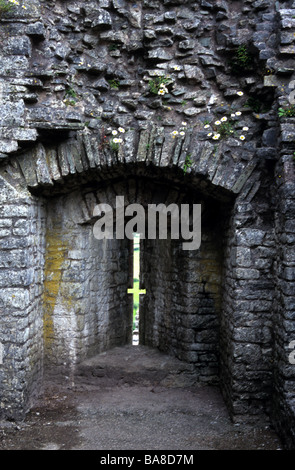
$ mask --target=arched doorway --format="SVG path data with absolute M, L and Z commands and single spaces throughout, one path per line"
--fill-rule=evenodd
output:
M 78 362 L 89 356 L 116 346 L 132 343 L 133 307 L 132 297 L 127 292 L 133 284 L 133 278 L 130 274 L 130 261 L 133 255 L 131 242 L 126 237 L 117 239 L 114 225 L 113 238 L 97 240 L 94 234 L 95 218 L 94 209 L 98 204 L 104 203 L 114 208 L 114 220 L 116 216 L 116 197 L 124 197 L 125 208 L 131 204 L 140 204 L 144 210 L 151 204 L 163 204 L 168 207 L 171 203 L 192 205 L 200 204 L 202 208 L 202 238 L 200 248 L 196 250 L 183 250 L 183 239 L 171 239 L 168 216 L 167 239 L 148 239 L 148 232 L 141 239 L 141 276 L 138 285 L 146 290 L 146 295 L 140 296 L 139 315 L 139 343 L 157 348 L 193 365 L 194 370 L 199 380 L 218 382 L 219 364 L 219 328 L 221 312 L 223 255 L 227 222 L 231 204 L 203 194 L 197 187 L 179 184 L 172 169 L 168 180 L 164 171 L 155 174 L 149 170 L 138 175 L 135 168 L 130 174 L 102 183 L 91 181 L 65 194 L 53 194 L 47 200 L 46 250 L 44 276 L 44 331 L 45 361 L 51 372 L 62 371 L 68 374 Z

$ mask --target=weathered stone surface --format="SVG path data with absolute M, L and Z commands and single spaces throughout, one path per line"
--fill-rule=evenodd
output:
M 293 118 L 279 118 L 277 109 L 289 103 L 294 75 L 294 8 L 281 8 L 283 2 L 249 1 L 240 9 L 232 9 L 228 2 L 156 0 L 131 3 L 124 0 L 104 0 L 85 2 L 32 1 L 24 9 L 21 4 L 1 18 L 0 143 L 1 168 L 0 247 L 0 307 L 5 306 L 1 320 L 1 344 L 11 344 L 11 331 L 16 331 L 10 360 L 5 354 L 0 368 L 1 409 L 11 409 L 11 417 L 25 409 L 42 375 L 43 360 L 68 372 L 85 355 L 131 339 L 131 319 L 126 315 L 131 304 L 126 295 L 128 280 L 129 246 L 126 240 L 109 240 L 101 243 L 93 237 L 93 206 L 99 202 L 114 203 L 114 195 L 123 194 L 131 202 L 202 201 L 202 242 L 200 250 L 190 253 L 174 246 L 145 239 L 143 272 L 148 294 L 141 307 L 145 320 L 141 335 L 149 345 L 161 348 L 189 363 L 200 381 L 220 383 L 234 420 L 260 416 L 263 410 L 273 409 L 277 427 L 294 443 L 294 418 L 290 411 L 294 398 L 294 373 L 286 352 L 294 326 L 294 192 L 295 178 L 293 156 L 295 136 Z M 125 131 L 118 149 L 111 143 L 112 131 L 121 126 Z M 216 134 L 225 122 L 234 128 L 234 132 Z M 17 361 L 17 370 L 12 367 L 12 358 Z M 25 358 L 26 351 L 32 351 L 32 357 Z M 231 120 L 231 113 L 241 111 Z

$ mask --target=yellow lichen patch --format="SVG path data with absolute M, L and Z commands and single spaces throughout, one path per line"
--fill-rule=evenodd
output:
M 46 257 L 44 271 L 44 278 L 43 309 L 43 330 L 45 347 L 51 343 L 54 337 L 53 319 L 53 315 L 57 297 L 59 293 L 63 267 L 68 250 L 60 232 L 57 230 L 48 229 L 46 235 Z
M 221 307 L 221 272 L 222 268 L 221 261 L 217 255 L 216 257 L 212 258 L 201 257 L 200 262 L 200 279 L 204 284 L 204 291 L 214 299 L 215 308 L 218 313 Z

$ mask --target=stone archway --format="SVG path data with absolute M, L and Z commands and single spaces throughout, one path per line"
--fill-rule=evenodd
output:
M 204 357 L 203 371 L 207 370 L 203 379 L 209 381 L 208 362 L 215 363 L 211 379 L 218 380 L 219 327 L 221 311 L 222 253 L 224 248 L 226 223 L 231 208 L 230 199 L 223 205 L 208 195 L 204 198 L 200 192 L 173 182 L 171 169 L 170 180 L 166 180 L 162 170 L 151 178 L 151 168 L 142 169 L 136 176 L 136 169 L 132 169 L 130 175 L 98 183 L 92 181 L 64 194 L 54 193 L 46 199 L 46 217 L 44 279 L 44 336 L 45 360 L 51 372 L 68 374 L 75 369 L 75 365 L 84 358 L 112 347 L 131 343 L 131 299 L 126 294 L 130 282 L 128 269 L 130 253 L 130 242 L 126 239 L 95 240 L 94 232 L 94 209 L 98 203 L 107 203 L 115 208 L 117 195 L 123 196 L 127 205 L 135 202 L 145 207 L 148 203 L 167 204 L 174 200 L 178 204 L 200 202 L 203 208 L 202 225 L 203 240 L 201 252 L 183 252 L 181 240 L 173 240 L 142 240 L 142 281 L 148 293 L 145 298 L 145 304 L 141 306 L 140 342 L 158 348 L 195 365 L 196 374 L 201 361 L 199 357 Z M 176 310 L 168 307 L 169 294 L 175 290 L 177 282 L 178 306 Z M 196 348 L 203 348 L 201 352 L 197 355 Z M 195 318 L 199 313 L 202 318 Z M 164 335 L 159 332 L 164 328 Z M 199 338 L 195 339 L 197 330 Z
M 173 270 L 166 272 L 166 288 L 172 291 L 175 278 L 179 278 L 184 295 L 174 311 L 170 338 L 166 344 L 161 340 L 161 329 L 170 327 L 164 317 L 165 305 L 157 311 L 157 320 L 151 322 L 144 305 L 144 332 L 142 341 L 165 350 L 193 364 L 201 379 L 207 381 L 216 379 L 218 369 L 226 399 L 233 408 L 242 401 L 235 393 L 232 377 L 239 362 L 235 360 L 235 348 L 242 348 L 246 337 L 237 340 L 231 335 L 232 325 L 237 322 L 233 308 L 235 298 L 243 299 L 247 283 L 247 269 L 238 267 L 241 254 L 239 244 L 249 250 L 252 242 L 262 243 L 264 235 L 262 230 L 242 229 L 238 210 L 232 210 L 233 204 L 248 205 L 247 198 L 253 198 L 258 188 L 256 184 L 255 160 L 242 164 L 233 160 L 230 174 L 221 153 L 215 154 L 212 144 L 194 141 L 193 134 L 187 143 L 167 137 L 159 142 L 155 128 L 140 132 L 138 139 L 133 130 L 126 138 L 126 145 L 117 152 L 99 152 L 97 139 L 79 133 L 76 138 L 54 146 L 38 146 L 25 154 L 11 158 L 1 169 L 2 194 L 3 200 L 2 217 L 9 213 L 14 219 L 13 238 L 2 246 L 2 250 L 12 247 L 14 256 L 6 271 L 9 275 L 1 296 L 6 296 L 7 308 L 2 320 L 2 340 L 4 347 L 2 375 L 12 381 L 11 370 L 21 370 L 22 382 L 3 392 L 3 405 L 13 415 L 25 412 L 37 392 L 44 368 L 49 361 L 57 374 L 66 368 L 68 375 L 82 358 L 108 347 L 129 342 L 129 321 L 124 314 L 129 307 L 126 292 L 128 277 L 123 269 L 118 270 L 118 264 L 111 270 L 106 258 L 119 250 L 122 256 L 115 261 L 125 267 L 128 256 L 128 249 L 121 240 L 120 246 L 113 241 L 106 250 L 99 251 L 92 235 L 93 205 L 100 201 L 112 200 L 116 194 L 124 193 L 129 196 L 125 202 L 137 200 L 146 201 L 148 195 L 137 182 L 146 180 L 145 187 L 163 188 L 163 169 L 165 169 L 165 183 L 169 190 L 163 200 L 169 200 L 181 189 L 183 195 L 196 194 L 217 211 L 224 227 L 221 231 L 216 224 L 213 233 L 218 235 L 214 242 L 201 259 L 195 259 L 190 255 L 184 261 L 186 268 L 183 280 L 176 264 L 182 265 L 179 249 L 170 247 L 170 253 L 175 250 Z M 9 332 L 14 312 L 24 329 L 15 328 L 19 335 L 11 342 Z M 192 165 L 184 175 L 183 166 L 186 153 L 190 152 Z M 152 287 L 152 279 L 148 271 L 154 265 L 150 256 L 150 264 L 144 273 L 145 280 Z M 143 256 L 148 258 L 151 249 L 156 254 L 158 248 L 147 242 Z M 107 320 L 103 314 L 99 320 L 97 316 L 97 298 L 101 299 L 100 311 L 110 313 Z M 226 256 L 224 263 L 215 261 L 221 245 Z M 209 209 L 206 236 L 211 225 L 217 223 Z M 116 291 L 117 305 L 112 302 L 112 292 L 109 288 L 111 278 Z M 244 290 L 232 284 L 233 273 L 245 286 Z M 203 329 L 196 322 L 198 308 L 202 312 Z M 207 328 L 210 322 L 219 324 L 218 343 L 215 329 Z M 18 246 L 22 246 L 22 263 L 16 259 Z M 93 271 L 102 274 L 102 278 L 88 276 Z M 202 276 L 192 275 L 195 269 L 203 272 Z M 15 364 L 15 348 L 18 352 L 19 361 Z M 179 318 L 187 308 L 186 318 Z M 95 267 L 92 260 L 100 260 Z M 230 218 L 228 225 L 224 213 Z M 85 310 L 89 313 L 86 321 Z M 152 336 L 151 329 L 157 331 Z M 118 309 L 121 314 L 118 322 Z

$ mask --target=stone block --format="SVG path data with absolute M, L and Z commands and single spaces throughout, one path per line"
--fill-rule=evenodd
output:
M 7 154 L 14 152 L 18 149 L 18 142 L 14 140 L 7 141 L 5 140 L 0 140 L 0 152 Z
M 265 236 L 265 232 L 262 230 L 258 229 L 254 229 L 248 228 L 250 229 L 242 229 L 237 231 L 236 234 L 236 241 L 238 245 L 242 245 L 250 247 L 254 246 L 258 246 L 263 244 L 263 240 Z
M 112 27 L 112 20 L 110 15 L 107 11 L 102 9 L 98 9 L 95 14 L 95 18 L 92 22 L 91 26 L 95 29 L 108 29 Z
M 155 48 L 157 49 L 149 50 L 148 53 L 148 59 L 152 59 L 158 61 L 168 61 L 173 60 L 173 56 L 172 53 L 167 52 L 165 49 L 161 48 Z
M 239 279 L 259 279 L 260 275 L 259 276 L 259 271 L 256 269 L 241 268 L 237 268 L 234 273 L 238 280 Z
M 204 81 L 204 75 L 200 68 L 196 66 L 190 65 L 184 65 L 184 72 L 185 76 L 189 81 L 189 82 L 194 84 L 201 83 Z
M 18 36 L 16 37 L 12 37 L 7 40 L 5 46 L 4 44 L 3 50 L 7 53 L 5 54 L 12 55 L 30 57 L 32 52 L 31 47 L 31 43 L 28 37 L 24 36 Z

